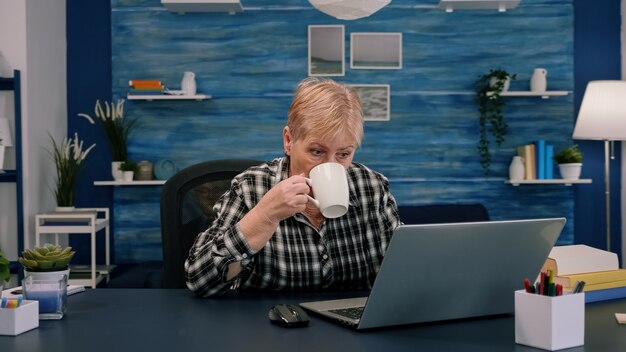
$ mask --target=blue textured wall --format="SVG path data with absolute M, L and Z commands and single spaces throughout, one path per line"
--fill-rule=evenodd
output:
M 125 97 L 129 79 L 153 78 L 162 80 L 171 88 L 178 89 L 183 71 L 196 72 L 199 93 L 211 94 L 214 99 L 205 101 L 126 101 L 126 116 L 140 119 L 140 125 L 131 138 L 129 149 L 131 159 L 156 161 L 165 158 L 173 160 L 181 168 L 203 160 L 225 158 L 271 159 L 282 154 L 281 134 L 294 85 L 307 75 L 307 26 L 314 24 L 344 24 L 346 39 L 346 75 L 334 79 L 351 84 L 389 84 L 391 88 L 391 120 L 387 122 L 367 122 L 364 142 L 355 159 L 387 175 L 399 204 L 460 203 L 484 203 L 493 219 L 567 216 L 568 222 L 559 243 L 573 243 L 573 187 L 536 185 L 513 187 L 504 183 L 515 147 L 539 139 L 544 139 L 558 148 L 570 143 L 574 117 L 572 95 L 545 100 L 531 97 L 507 98 L 505 114 L 509 127 L 509 136 L 493 158 L 491 177 L 483 177 L 476 147 L 478 114 L 473 95 L 473 84 L 477 77 L 492 68 L 501 67 L 518 75 L 510 90 L 528 90 L 530 76 L 534 67 L 547 68 L 549 90 L 573 91 L 573 6 L 571 0 L 550 1 L 524 0 L 517 9 L 503 13 L 492 11 L 459 11 L 449 14 L 434 8 L 435 0 L 413 1 L 410 6 L 396 1 L 369 18 L 350 22 L 336 20 L 312 8 L 307 1 L 283 1 L 278 5 L 265 1 L 243 1 L 244 12 L 235 15 L 208 13 L 180 15 L 166 11 L 157 0 L 112 1 L 112 91 L 114 97 Z M 117 263 L 161 259 L 159 220 L 159 187 L 138 187 L 115 188 L 115 255 Z M 349 65 L 349 38 L 351 32 L 403 32 L 403 68 L 399 70 L 350 70 Z

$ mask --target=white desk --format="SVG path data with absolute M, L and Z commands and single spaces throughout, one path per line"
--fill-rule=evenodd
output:
M 91 275 L 86 279 L 71 279 L 69 284 L 76 285 L 80 285 L 95 288 L 100 281 L 106 277 L 108 281 L 109 271 L 113 268 L 110 264 L 110 249 L 109 208 L 79 208 L 74 211 L 68 212 L 53 212 L 36 215 L 36 230 L 35 245 L 40 247 L 40 236 L 43 234 L 55 234 L 55 243 L 59 245 L 59 234 L 90 234 L 91 238 L 91 263 L 88 271 Z M 106 265 L 98 267 L 96 264 L 96 235 L 100 230 L 104 230 L 105 236 L 105 254 Z M 73 269 L 70 272 L 70 276 L 77 271 Z

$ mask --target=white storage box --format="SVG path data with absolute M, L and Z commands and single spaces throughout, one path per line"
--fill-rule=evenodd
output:
M 15 336 L 35 328 L 39 327 L 39 310 L 38 301 L 23 300 L 20 306 L 16 308 L 0 308 L 0 335 L 8 335 Z
M 553 297 L 529 293 L 524 290 L 515 291 L 515 342 L 521 344 L 552 351 L 584 345 L 585 317 L 585 293 L 567 294 Z

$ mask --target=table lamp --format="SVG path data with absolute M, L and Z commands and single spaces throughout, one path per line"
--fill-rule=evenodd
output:
M 8 118 L 0 117 L 0 171 L 4 170 L 5 151 L 7 147 L 13 147 L 13 141 L 11 135 Z
M 610 168 L 609 155 L 610 143 L 617 141 L 626 141 L 626 81 L 611 80 L 603 81 L 590 81 L 586 88 L 573 133 L 573 139 L 594 140 L 603 140 L 605 147 L 605 173 L 606 233 L 607 251 L 611 251 L 610 200 Z M 615 158 L 611 153 L 611 159 Z

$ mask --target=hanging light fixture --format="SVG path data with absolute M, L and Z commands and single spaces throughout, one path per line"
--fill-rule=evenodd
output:
M 340 20 L 354 20 L 370 16 L 390 3 L 392 0 L 308 0 L 316 9 Z

